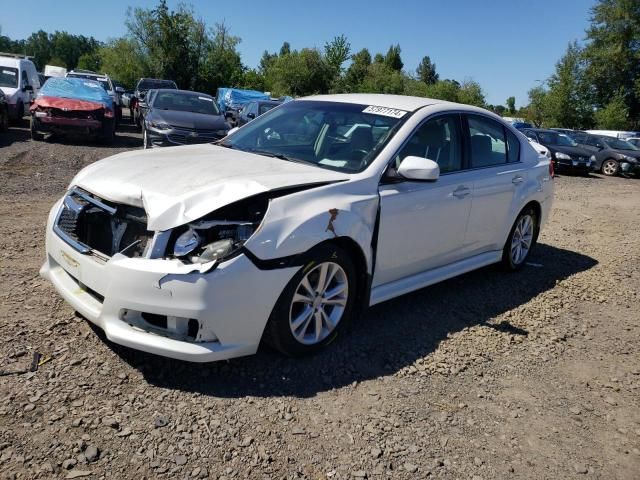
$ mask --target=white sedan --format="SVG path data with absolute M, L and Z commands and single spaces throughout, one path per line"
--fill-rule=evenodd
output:
M 148 352 L 190 361 L 205 362 L 253 354 L 263 340 L 287 355 L 310 354 L 329 344 L 362 308 L 499 261 L 508 270 L 518 270 L 525 264 L 551 208 L 554 188 L 549 159 L 538 154 L 523 135 L 492 113 L 474 107 L 416 97 L 364 94 L 310 97 L 285 103 L 229 135 L 217 145 L 208 144 L 121 153 L 88 166 L 73 179 L 66 194 L 52 208 L 47 225 L 46 260 L 40 271 L 75 310 L 104 330 L 110 341 Z

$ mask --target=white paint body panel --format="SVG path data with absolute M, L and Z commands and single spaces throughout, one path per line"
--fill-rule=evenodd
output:
M 415 128 L 432 115 L 449 111 L 478 113 L 501 122 L 501 118 L 481 109 L 423 98 L 360 94 L 311 97 L 310 100 L 358 103 L 412 112 L 367 169 L 353 175 L 209 145 L 126 152 L 92 164 L 77 175 L 70 186 L 78 186 L 106 200 L 145 208 L 150 230 L 165 231 L 192 221 L 221 207 L 250 196 L 287 187 L 334 182 L 272 199 L 260 227 L 245 244 L 245 249 L 262 262 L 298 256 L 322 242 L 339 237 L 353 242 L 361 251 L 371 283 L 371 305 L 500 260 L 502 248 L 517 214 L 531 200 L 540 204 L 543 223 L 547 220 L 553 197 L 553 181 L 549 175 L 549 160 L 535 151 L 524 136 L 508 125 L 521 141 L 521 163 L 445 174 L 433 182 L 379 183 L 390 160 Z M 266 322 L 281 292 L 300 267 L 261 269 L 242 253 L 207 273 L 191 272 L 178 260 L 133 258 L 117 255 L 106 261 L 78 253 L 52 231 L 58 204 L 52 209 L 47 230 L 47 259 L 40 272 L 77 311 L 106 331 L 106 336 L 115 342 L 149 352 L 190 361 L 210 361 L 254 353 L 258 347 Z M 216 341 L 196 342 L 183 341 L 136 329 L 123 320 L 123 311 L 129 309 L 176 317 L 194 318 L 215 335 Z M 101 301 L 84 290 L 83 286 L 105 298 Z M 374 238 L 379 214 L 378 237 Z

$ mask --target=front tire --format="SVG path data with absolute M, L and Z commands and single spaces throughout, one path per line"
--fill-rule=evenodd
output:
M 613 159 L 607 159 L 602 163 L 601 170 L 601 171 L 604 175 L 609 176 L 614 176 L 618 173 L 619 167 L 619 165 L 617 161 Z
M 503 249 L 502 262 L 503 267 L 509 271 L 516 271 L 522 268 L 525 264 L 537 240 L 539 229 L 539 220 L 537 212 L 531 207 L 527 207 L 519 214 L 514 223 Z
M 33 141 L 42 141 L 44 140 L 44 136 L 43 134 L 38 132 L 37 130 L 36 121 L 32 116 L 31 118 L 30 125 L 30 129 L 31 137 Z
M 317 248 L 311 253 L 309 261 L 293 277 L 280 296 L 272 312 L 264 332 L 264 339 L 271 346 L 286 355 L 296 357 L 316 353 L 331 343 L 350 321 L 353 315 L 357 289 L 357 278 L 355 266 L 345 251 L 335 245 L 325 245 Z

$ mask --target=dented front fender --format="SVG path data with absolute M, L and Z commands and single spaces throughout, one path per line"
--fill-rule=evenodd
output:
M 348 237 L 357 243 L 361 249 L 367 262 L 367 272 L 372 273 L 372 243 L 379 200 L 376 189 L 368 188 L 368 182 L 355 181 L 328 185 L 271 200 L 269 207 L 260 228 L 244 247 L 261 260 L 270 260 L 303 254 L 322 242 L 339 237 Z

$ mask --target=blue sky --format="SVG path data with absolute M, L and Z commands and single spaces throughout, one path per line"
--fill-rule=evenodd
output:
M 366 46 L 372 53 L 385 52 L 391 44 L 400 43 L 406 71 L 414 71 L 423 56 L 428 54 L 436 64 L 441 78 L 465 79 L 472 78 L 482 85 L 489 103 L 503 104 L 508 96 L 514 95 L 518 106 L 526 103 L 527 91 L 553 72 L 554 66 L 572 40 L 583 41 L 589 20 L 589 10 L 596 0 L 540 0 L 536 1 L 510 0 L 395 0 L 351 0 L 295 1 L 289 0 L 251 1 L 192 0 L 195 13 L 211 25 L 223 20 L 242 41 L 239 47 L 244 64 L 256 67 L 264 50 L 277 51 L 285 40 L 294 48 L 313 47 L 322 48 L 325 42 L 342 33 L 348 37 L 354 52 Z M 71 33 L 93 36 L 100 40 L 120 36 L 125 32 L 124 19 L 129 5 L 148 8 L 157 5 L 157 0 L 63 0 L 30 0 L 26 9 L 24 1 L 0 0 L 0 26 L 2 34 L 14 38 L 25 38 L 38 28 L 46 31 L 65 30 Z M 173 8 L 179 2 L 169 0 L 168 4 Z

